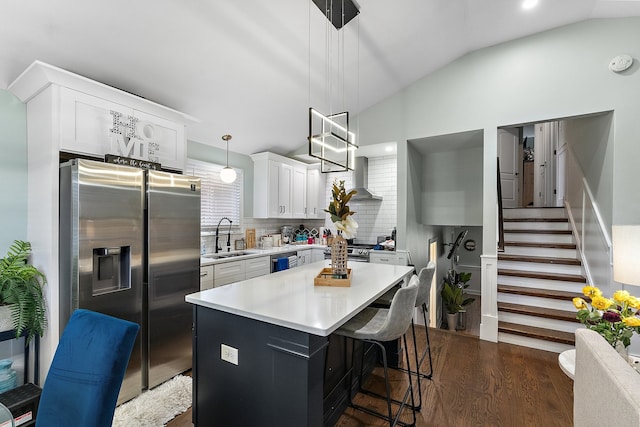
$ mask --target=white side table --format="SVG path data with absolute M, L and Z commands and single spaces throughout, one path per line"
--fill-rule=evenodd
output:
M 558 359 L 559 365 L 562 371 L 570 378 L 574 381 L 575 373 L 575 365 L 576 349 L 571 349 L 563 352 L 559 354 Z

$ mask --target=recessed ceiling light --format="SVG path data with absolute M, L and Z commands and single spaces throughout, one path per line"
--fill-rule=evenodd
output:
M 538 3 L 538 0 L 524 0 L 522 4 L 522 8 L 526 10 L 534 8 Z

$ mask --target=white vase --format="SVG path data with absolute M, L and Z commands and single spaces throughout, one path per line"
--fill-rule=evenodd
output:
M 447 313 L 447 320 L 448 330 L 451 331 L 456 331 L 458 313 Z
M 14 329 L 10 310 L 11 305 L 0 305 L 0 332 L 2 332 Z
M 619 340 L 614 347 L 614 348 L 618 354 L 620 354 L 623 359 L 627 362 L 629 361 L 628 348 L 624 346 L 621 341 L 620 343 Z

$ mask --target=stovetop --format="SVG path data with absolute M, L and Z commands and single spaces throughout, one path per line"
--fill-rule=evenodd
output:
M 364 244 L 359 243 L 353 244 L 347 246 L 348 255 L 352 257 L 359 257 L 366 258 L 369 256 L 369 252 L 374 248 L 375 244 Z M 331 254 L 331 248 L 329 247 L 325 249 L 325 254 Z

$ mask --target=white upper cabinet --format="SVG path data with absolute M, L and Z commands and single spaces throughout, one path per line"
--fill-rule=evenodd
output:
M 306 164 L 272 153 L 267 152 L 251 155 L 254 165 L 254 218 L 310 218 L 307 214 L 308 210 L 307 183 L 308 172 Z M 324 192 L 324 187 L 320 190 Z
M 69 152 L 92 155 L 102 157 L 109 154 L 146 161 L 161 163 L 163 167 L 180 170 L 184 170 L 185 146 L 184 125 L 177 123 L 103 99 L 66 88 L 60 88 L 60 150 Z
M 57 150 L 102 158 L 107 154 L 144 161 L 159 163 L 166 169 L 184 171 L 186 146 L 185 121 L 195 121 L 192 117 L 136 96 L 49 65 L 36 61 L 9 87 L 22 101 L 39 106 L 30 108 L 34 113 L 29 115 L 29 119 L 51 127 L 53 140 Z M 52 98 L 47 108 L 40 108 L 46 104 L 40 100 L 45 93 Z
M 292 189 L 291 196 L 292 216 L 295 218 L 306 218 L 307 184 L 307 171 L 306 167 L 294 167 L 293 172 Z
M 268 185 L 267 197 L 268 211 L 268 217 L 283 217 L 288 218 L 292 217 L 291 202 L 291 194 L 292 168 L 290 165 L 283 164 L 269 159 L 268 163 L 269 171 L 267 179 Z
M 308 165 L 307 172 L 306 210 L 306 218 L 313 219 L 323 219 L 325 215 L 324 209 L 328 206 L 325 206 L 325 192 L 326 180 L 325 175 L 320 172 L 320 164 L 315 165 Z

